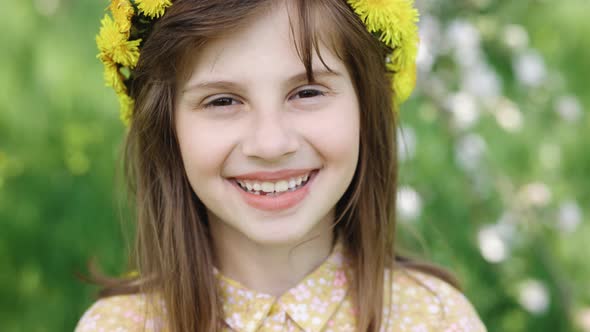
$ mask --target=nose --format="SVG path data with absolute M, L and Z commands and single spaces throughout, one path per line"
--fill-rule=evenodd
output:
M 242 152 L 247 156 L 261 159 L 272 162 L 277 161 L 284 157 L 293 153 L 299 148 L 299 143 L 295 132 L 292 127 L 285 118 L 285 113 L 282 111 L 264 111 L 262 112 L 254 112 L 253 117 L 253 123 L 249 129 L 249 133 L 242 144 Z

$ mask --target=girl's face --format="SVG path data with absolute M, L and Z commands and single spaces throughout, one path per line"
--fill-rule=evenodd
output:
M 333 72 L 329 72 L 314 54 L 313 67 L 316 82 L 307 82 L 303 64 L 297 54 L 291 34 L 287 9 L 283 6 L 276 6 L 237 31 L 224 35 L 195 51 L 189 79 L 180 88 L 177 100 L 175 122 L 181 152 L 188 179 L 194 191 L 207 208 L 209 220 L 214 236 L 220 235 L 233 241 L 245 241 L 260 245 L 281 245 L 297 243 L 319 233 L 330 235 L 329 227 L 334 220 L 334 207 L 350 184 L 356 169 L 359 151 L 359 106 L 353 84 L 344 64 L 327 47 L 321 47 L 322 58 Z

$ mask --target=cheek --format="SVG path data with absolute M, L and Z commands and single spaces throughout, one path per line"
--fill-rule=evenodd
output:
M 356 161 L 358 157 L 360 128 L 359 111 L 355 100 L 348 103 L 339 103 L 328 112 L 323 112 L 322 115 L 314 119 L 313 124 L 308 126 L 306 130 L 306 135 L 311 144 L 320 152 L 325 159 L 329 159 L 333 161 L 347 161 L 356 165 Z
M 203 180 L 207 176 L 220 174 L 222 167 L 224 161 L 231 150 L 232 144 L 231 138 L 227 135 L 225 130 L 216 130 L 202 121 L 195 121 L 187 117 L 179 117 L 177 124 L 177 131 L 180 149 L 188 177 L 193 185 Z

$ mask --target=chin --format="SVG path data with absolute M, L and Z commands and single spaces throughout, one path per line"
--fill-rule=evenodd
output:
M 243 230 L 241 233 L 249 240 L 261 246 L 273 246 L 296 245 L 316 237 L 320 235 L 319 226 L 320 222 L 307 224 L 302 220 L 309 220 L 304 218 L 297 220 L 294 218 L 286 218 L 283 220 L 275 220 L 257 221 L 248 225 L 256 225 Z M 327 228 L 324 232 L 330 231 Z

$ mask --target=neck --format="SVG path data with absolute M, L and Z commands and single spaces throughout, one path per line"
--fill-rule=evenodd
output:
M 237 281 L 249 289 L 259 292 L 278 297 L 295 286 L 324 262 L 331 252 L 333 239 L 333 231 L 328 222 L 320 222 L 316 228 L 306 237 L 294 243 L 268 244 L 262 244 L 249 240 L 242 234 L 221 222 L 212 227 L 213 242 L 216 259 L 216 266 L 224 276 Z M 330 217 L 325 220 L 332 220 Z

